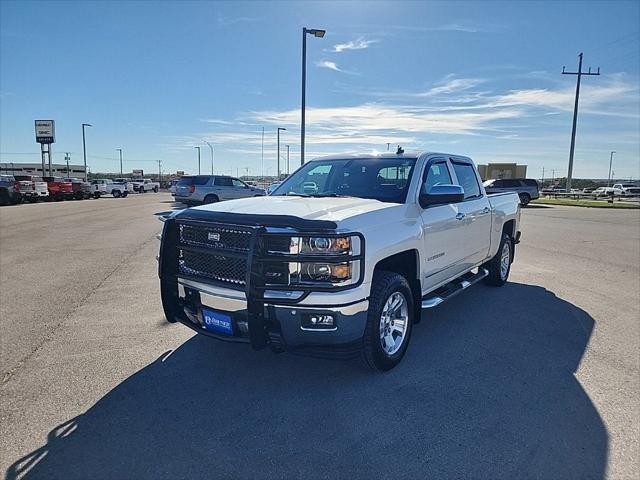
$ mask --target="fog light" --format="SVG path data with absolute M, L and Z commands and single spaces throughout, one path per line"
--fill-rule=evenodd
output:
M 307 330 L 333 330 L 336 328 L 334 316 L 329 314 L 303 314 L 301 317 L 301 328 Z

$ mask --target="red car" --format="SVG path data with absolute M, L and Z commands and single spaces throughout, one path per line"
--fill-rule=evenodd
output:
M 49 192 L 49 196 L 51 200 L 60 201 L 66 199 L 73 199 L 75 195 L 74 194 L 72 183 L 68 182 L 63 179 L 59 177 L 42 177 L 47 184 Z

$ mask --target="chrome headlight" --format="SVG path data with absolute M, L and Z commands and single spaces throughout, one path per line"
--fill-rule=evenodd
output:
M 319 236 L 311 237 L 292 237 L 291 240 L 289 253 L 293 254 L 310 255 L 359 255 L 361 247 L 360 244 L 360 238 L 357 236 L 323 237 Z

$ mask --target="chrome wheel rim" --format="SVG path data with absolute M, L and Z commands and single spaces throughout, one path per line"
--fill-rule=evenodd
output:
M 380 335 L 380 340 L 383 351 L 389 356 L 395 354 L 401 347 L 405 341 L 408 324 L 408 303 L 404 295 L 399 292 L 394 292 L 388 298 L 384 305 L 380 319 L 379 329 Z
M 509 269 L 510 261 L 510 247 L 508 243 L 504 243 L 501 254 L 500 269 L 501 278 L 505 280 Z

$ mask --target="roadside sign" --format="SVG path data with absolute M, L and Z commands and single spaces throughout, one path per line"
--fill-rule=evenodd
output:
M 35 128 L 36 142 L 42 144 L 48 144 L 55 143 L 55 124 L 54 120 L 35 120 Z
M 132 171 L 132 175 L 135 176 L 143 176 L 143 170 L 141 169 L 133 169 Z

